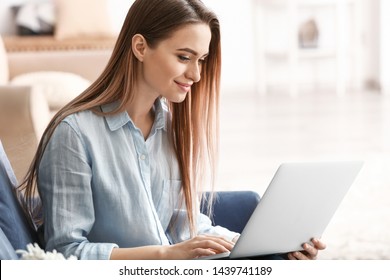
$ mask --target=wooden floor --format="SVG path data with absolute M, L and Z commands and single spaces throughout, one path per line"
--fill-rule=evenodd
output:
M 365 160 L 365 165 L 327 229 L 323 237 L 329 248 L 320 255 L 320 259 L 390 259 L 390 96 L 385 96 L 378 93 L 352 93 L 339 97 L 334 93 L 306 93 L 293 98 L 286 95 L 277 94 L 265 96 L 238 93 L 222 95 L 221 108 L 221 142 L 219 172 L 217 190 L 234 190 L 245 189 L 254 190 L 262 194 L 280 163 L 288 161 L 343 160 Z

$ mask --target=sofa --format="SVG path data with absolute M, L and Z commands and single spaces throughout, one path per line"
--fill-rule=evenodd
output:
M 25 250 L 27 245 L 31 243 L 36 243 L 43 249 L 44 245 L 40 238 L 37 229 L 33 227 L 22 210 L 18 202 L 17 197 L 16 187 L 18 183 L 0 139 L 0 240 L 0 260 L 11 259 L 18 259 L 19 257 L 16 253 L 17 249 Z M 233 231 L 241 233 L 244 227 L 260 200 L 260 196 L 255 191 L 220 191 L 215 194 L 214 208 L 213 215 L 211 218 L 213 225 L 218 225 L 223 226 Z M 201 211 L 206 214 L 207 202 L 210 197 L 210 193 L 206 193 L 201 204 Z
M 0 136 L 18 180 L 22 180 L 28 168 L 42 134 L 48 123 L 55 112 L 80 93 L 94 81 L 103 70 L 110 56 L 115 42 L 115 38 L 98 38 L 57 40 L 52 36 L 0 36 Z

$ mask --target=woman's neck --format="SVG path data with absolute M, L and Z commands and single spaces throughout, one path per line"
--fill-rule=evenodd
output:
M 154 109 L 154 103 L 157 97 L 146 94 L 134 94 L 134 98 L 127 104 L 126 109 L 129 115 L 136 127 L 140 129 L 143 135 L 145 140 L 147 139 L 153 126 L 155 114 Z

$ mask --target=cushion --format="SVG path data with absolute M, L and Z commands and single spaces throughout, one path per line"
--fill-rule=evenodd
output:
M 15 250 L 20 249 L 25 249 L 27 244 L 37 242 L 38 244 L 38 237 L 34 229 L 30 227 L 28 221 L 17 200 L 14 191 L 13 191 L 17 183 L 13 170 L 3 148 L 1 141 L 0 142 L 0 214 L 0 227 L 9 241 L 9 242 Z
M 113 25 L 109 15 L 108 4 L 108 0 L 85 0 L 81 1 L 77 0 L 55 0 L 56 16 L 56 20 L 55 37 L 60 40 L 69 38 L 92 37 L 114 37 L 115 33 Z
M 5 235 L 1 228 L 0 229 L 0 260 L 7 260 L 18 259 L 14 249 L 10 243 L 8 239 Z
M 8 83 L 9 77 L 9 75 L 7 55 L 3 41 L 0 35 L 0 85 Z
M 73 73 L 54 71 L 39 71 L 19 75 L 13 78 L 10 82 L 11 85 L 28 86 L 34 87 L 34 90 L 42 91 L 46 99 L 51 110 L 58 110 L 84 91 L 91 83 L 91 82 L 78 75 Z

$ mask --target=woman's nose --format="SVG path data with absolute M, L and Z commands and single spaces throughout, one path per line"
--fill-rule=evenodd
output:
M 201 74 L 201 65 L 198 64 L 198 63 L 194 63 L 190 65 L 189 66 L 186 72 L 186 78 L 190 79 L 191 80 L 195 83 L 199 81 L 201 77 L 200 72 Z

